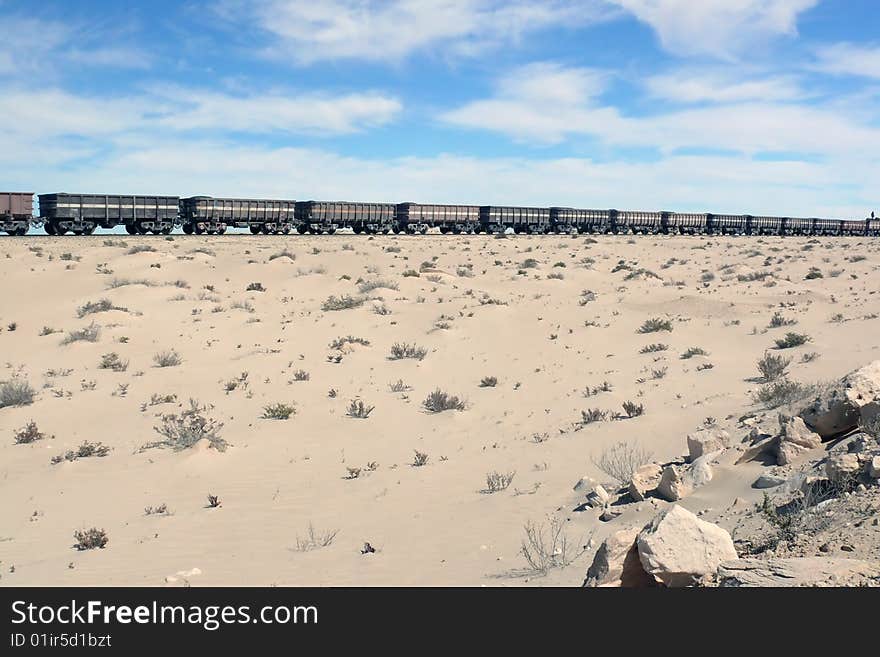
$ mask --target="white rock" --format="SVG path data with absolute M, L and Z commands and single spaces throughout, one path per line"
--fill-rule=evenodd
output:
M 628 491 L 633 500 L 638 501 L 643 501 L 649 492 L 657 487 L 660 482 L 662 474 L 662 468 L 659 464 L 653 463 L 640 466 L 633 474 L 628 487 Z
M 727 431 L 715 428 L 706 428 L 698 431 L 687 436 L 687 442 L 689 453 L 689 461 L 693 461 L 707 454 L 720 451 L 727 448 L 730 443 L 730 437 Z
M 844 454 L 831 455 L 826 462 L 825 466 L 826 476 L 833 482 L 842 482 L 857 475 L 861 469 L 861 465 L 857 454 L 848 453 Z
M 829 438 L 857 427 L 860 422 L 868 421 L 880 412 L 880 359 L 847 375 L 837 383 L 822 391 L 808 407 L 801 411 L 800 415 L 809 427 L 823 438 Z
M 588 570 L 583 586 L 588 587 L 611 586 L 621 586 L 628 587 L 656 585 L 656 581 L 644 571 L 639 558 L 636 543 L 636 538 L 639 532 L 639 528 L 632 528 L 616 531 L 609 535 L 597 550 L 592 563 Z
M 705 578 L 713 577 L 722 562 L 738 558 L 732 539 L 727 531 L 716 525 L 702 520 L 692 513 L 676 504 L 659 514 L 637 535 L 637 545 L 640 561 L 645 571 L 667 586 L 674 587 L 689 586 Z

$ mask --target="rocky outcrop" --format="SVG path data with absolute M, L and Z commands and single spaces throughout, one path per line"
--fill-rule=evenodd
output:
M 722 563 L 717 572 L 718 585 L 724 587 L 780 587 L 857 586 L 880 586 L 880 568 L 879 564 L 856 560 L 819 557 L 803 557 L 799 558 L 740 559 Z
M 821 391 L 811 404 L 804 409 L 799 414 L 809 428 L 820 435 L 822 439 L 828 439 L 854 429 L 861 423 L 869 422 L 880 413 L 880 359 L 846 376 L 839 382 Z
M 806 452 L 821 446 L 822 442 L 821 436 L 809 429 L 801 417 L 791 417 L 780 413 L 778 417 L 780 429 L 779 439 L 776 448 L 776 457 L 778 465 L 785 465 L 791 463 Z
M 689 452 L 688 462 L 692 462 L 701 457 L 711 453 L 718 452 L 730 446 L 730 436 L 728 432 L 717 428 L 706 428 L 698 431 L 687 436 L 687 444 Z
M 649 492 L 657 488 L 660 482 L 663 469 L 659 464 L 651 463 L 639 467 L 633 474 L 629 483 L 628 490 L 631 497 L 634 501 L 643 501 Z
M 598 549 L 582 586 L 589 587 L 618 586 L 625 587 L 635 587 L 656 586 L 656 580 L 644 571 L 639 558 L 636 543 L 636 538 L 640 530 L 636 527 L 615 532 L 608 536 Z
M 702 520 L 682 507 L 675 505 L 657 515 L 638 535 L 636 543 L 641 564 L 644 570 L 664 585 L 671 587 L 691 586 L 714 576 L 720 564 L 736 558 L 736 553 L 730 533 L 718 526 Z
M 862 466 L 857 454 L 853 453 L 831 455 L 825 463 L 825 473 L 829 480 L 834 483 L 843 483 L 854 478 L 860 473 Z

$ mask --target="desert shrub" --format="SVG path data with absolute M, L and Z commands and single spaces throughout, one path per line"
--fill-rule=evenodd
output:
M 296 545 L 293 549 L 299 552 L 305 552 L 317 549 L 331 545 L 339 530 L 331 530 L 324 532 L 318 532 L 310 521 L 308 528 L 307 533 L 304 537 L 297 536 L 296 541 Z
M 359 285 L 358 289 L 361 294 L 367 294 L 377 289 L 383 288 L 393 290 L 398 290 L 399 286 L 396 282 L 383 279 L 373 279 L 375 280 L 364 281 Z
M 749 282 L 762 281 L 769 276 L 771 276 L 771 272 L 767 271 L 761 272 L 753 272 L 745 274 L 741 274 L 736 277 L 739 282 Z
M 403 277 L 420 277 L 420 273 L 418 271 L 411 269 L 407 270 L 405 270 L 402 274 Z
M 219 496 L 208 493 L 207 498 L 207 508 L 218 508 L 222 506 L 222 503 Z
M 155 252 L 156 248 L 151 245 L 136 245 L 127 250 L 127 254 L 132 255 L 144 252 Z
M 300 382 L 301 381 L 306 381 L 310 380 L 310 373 L 302 369 L 297 369 L 299 370 L 294 371 L 292 380 Z
M 652 379 L 657 380 L 664 378 L 668 372 L 668 367 L 660 367 L 662 368 L 652 370 Z
M 347 344 L 358 344 L 364 346 L 368 346 L 372 343 L 367 339 L 366 339 L 350 335 L 343 337 L 339 337 L 330 342 L 328 346 L 332 349 L 342 349 Z
M 109 538 L 105 530 L 93 527 L 85 530 L 78 530 L 74 532 L 74 536 L 75 542 L 73 547 L 80 551 L 95 549 L 102 549 L 109 543 Z
M 15 377 L 10 380 L 0 382 L 0 408 L 18 406 L 28 405 L 34 402 L 35 391 L 31 386 L 28 381 L 19 377 Z
M 94 457 L 101 458 L 107 456 L 112 449 L 100 442 L 93 443 L 85 440 L 76 450 L 69 450 L 63 454 L 57 455 L 50 460 L 54 465 L 66 461 L 74 461 L 81 458 L 87 458 Z
M 420 361 L 424 359 L 428 352 L 426 348 L 418 346 L 414 344 L 404 343 L 394 343 L 391 348 L 391 351 L 389 357 L 390 360 L 409 359 L 415 359 Z
M 396 393 L 406 392 L 413 389 L 401 379 L 399 379 L 396 382 L 389 384 L 389 391 Z
M 169 447 L 176 451 L 191 448 L 203 439 L 208 440 L 211 446 L 223 452 L 229 444 L 218 435 L 224 425 L 204 414 L 214 407 L 203 406 L 193 399 L 189 399 L 189 408 L 179 413 L 161 415 L 161 424 L 153 428 L 163 439 L 159 441 L 145 445 L 142 449 L 147 449 L 157 447 Z
M 322 311 L 338 311 L 347 309 L 351 309 L 359 307 L 364 303 L 365 299 L 348 295 L 343 295 L 338 298 L 332 295 L 322 304 Z
M 528 258 L 521 263 L 520 266 L 521 269 L 532 269 L 536 268 L 540 265 L 537 260 L 533 258 Z
M 769 409 L 787 405 L 803 399 L 809 396 L 815 390 L 815 386 L 809 386 L 784 378 L 782 378 L 762 386 L 753 393 L 754 400 Z
M 805 280 L 811 280 L 823 278 L 823 274 L 819 269 L 815 267 L 811 267 L 809 271 L 805 276 Z
M 620 484 L 624 484 L 630 481 L 635 470 L 651 461 L 652 453 L 642 448 L 636 443 L 629 443 L 621 441 L 601 452 L 598 456 L 592 459 L 593 464 L 603 472 L 611 477 Z
M 668 345 L 661 343 L 653 343 L 645 346 L 640 349 L 639 353 L 643 354 L 660 352 L 668 349 Z
M 117 372 L 121 372 L 126 370 L 128 366 L 128 361 L 122 361 L 117 353 L 114 352 L 103 355 L 99 364 L 99 369 L 109 369 Z
M 70 331 L 67 336 L 63 339 L 61 344 L 65 345 L 80 341 L 95 342 L 98 340 L 100 333 L 100 327 L 94 323 L 91 323 L 90 325 L 81 329 Z
M 776 311 L 772 317 L 768 325 L 769 328 L 776 328 L 793 325 L 797 323 L 797 320 L 786 318 L 781 312 Z
M 266 290 L 260 282 L 252 282 L 246 287 L 246 291 L 266 292 Z
M 564 531 L 564 522 L 554 517 L 547 527 L 543 524 L 537 525 L 529 520 L 524 527 L 525 537 L 522 542 L 520 552 L 532 573 L 543 576 L 553 569 L 564 568 L 570 565 L 585 552 L 586 547 L 580 546 L 572 548 L 571 542 Z
M 652 318 L 645 321 L 636 332 L 643 334 L 664 331 L 670 332 L 674 329 L 670 320 L 656 318 Z
M 412 465 L 414 467 L 421 467 L 427 464 L 429 458 L 428 454 L 420 452 L 416 450 L 414 455 L 414 459 Z
M 627 417 L 631 418 L 639 416 L 643 414 L 645 409 L 643 404 L 637 404 L 631 401 L 627 401 L 622 404 L 625 414 L 626 412 Z
M 153 359 L 155 366 L 161 368 L 177 366 L 182 363 L 182 359 L 178 352 L 173 349 L 164 351 L 154 355 Z
M 38 429 L 37 425 L 34 421 L 30 421 L 25 427 L 16 431 L 14 435 L 14 444 L 29 444 L 45 438 L 45 434 Z
M 681 354 L 680 359 L 689 359 L 695 356 L 705 356 L 709 354 L 703 349 L 699 347 L 691 347 Z
M 373 410 L 374 410 L 375 406 L 368 406 L 361 399 L 356 399 L 351 401 L 347 409 L 347 415 L 350 417 L 360 419 L 367 419 Z
M 88 302 L 77 309 L 77 317 L 82 318 L 91 314 L 106 312 L 114 310 L 125 311 L 127 312 L 127 308 L 116 306 L 108 299 L 105 298 L 95 302 Z
M 460 411 L 464 410 L 466 405 L 464 401 L 455 396 L 442 391 L 439 388 L 429 394 L 423 402 L 423 406 L 427 411 L 435 413 L 451 410 L 456 410 Z
M 265 406 L 261 418 L 263 419 L 286 420 L 292 415 L 296 413 L 296 409 L 294 405 L 279 402 Z
M 581 419 L 580 424 L 583 425 L 592 424 L 592 423 L 606 420 L 608 416 L 608 411 L 592 408 L 581 411 Z
M 497 386 L 498 381 L 497 377 L 493 376 L 488 376 L 482 378 L 480 382 L 480 387 L 493 387 Z
M 792 332 L 788 332 L 784 338 L 778 339 L 775 340 L 776 348 L 781 349 L 793 348 L 805 344 L 812 339 L 806 334 L 800 334 Z
M 284 249 L 269 256 L 268 260 L 272 261 L 282 257 L 286 257 L 292 260 L 296 260 L 296 255 L 285 247 Z
M 489 494 L 502 491 L 508 488 L 515 476 L 516 472 L 501 473 L 494 471 L 486 474 L 486 487 L 482 492 Z
M 757 366 L 762 378 L 766 382 L 771 382 L 785 376 L 787 367 L 791 364 L 791 360 L 780 355 L 765 353 L 763 357 L 757 362 Z

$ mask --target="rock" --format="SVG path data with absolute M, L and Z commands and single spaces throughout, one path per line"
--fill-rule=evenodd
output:
M 779 441 L 779 436 L 765 436 L 758 441 L 754 443 L 737 459 L 736 464 L 740 464 L 744 462 L 750 461 L 765 453 L 773 453 L 775 455 Z
M 736 559 L 736 551 L 730 534 L 721 527 L 705 521 L 678 505 L 674 505 L 656 516 L 638 535 L 636 540 L 640 561 L 645 571 L 667 586 L 672 587 L 690 586 L 706 578 L 713 577 L 722 562 Z
M 628 491 L 633 500 L 638 501 L 644 500 L 648 492 L 655 489 L 660 482 L 662 471 L 662 467 L 658 464 L 652 463 L 641 466 L 634 472 L 629 484 Z
M 589 490 L 593 488 L 596 484 L 595 480 L 588 476 L 584 476 L 574 485 L 573 490 L 576 491 L 585 490 Z
M 836 483 L 843 482 L 856 476 L 861 471 L 861 465 L 857 454 L 847 453 L 845 454 L 839 454 L 830 456 L 825 464 L 825 469 L 826 475 L 831 482 Z
M 824 440 L 854 429 L 861 423 L 868 422 L 880 413 L 880 359 L 846 376 L 839 382 L 822 391 L 812 403 L 800 412 L 807 426 L 820 435 Z
M 718 584 L 723 587 L 778 587 L 857 586 L 876 585 L 876 578 L 880 577 L 880 566 L 865 561 L 824 557 L 803 557 L 797 558 L 743 559 L 725 562 L 718 568 Z
M 776 456 L 777 464 L 782 465 L 790 464 L 810 450 L 821 446 L 821 437 L 809 429 L 801 417 L 793 417 L 780 413 L 778 417 L 780 432 L 778 442 L 776 446 Z
M 606 505 L 604 508 L 602 513 L 599 518 L 601 522 L 608 522 L 617 518 L 622 514 L 622 510 L 616 509 L 609 505 Z
M 785 483 L 786 479 L 778 476 L 766 474 L 762 474 L 753 482 L 752 487 L 756 489 L 765 489 L 777 487 Z
M 587 504 L 594 508 L 603 508 L 609 504 L 611 497 L 609 493 L 605 490 L 603 486 L 596 484 L 587 495 Z
M 687 496 L 695 489 L 711 481 L 714 474 L 709 463 L 717 454 L 717 452 L 702 456 L 689 465 L 670 465 L 663 470 L 660 482 L 657 487 L 657 494 L 667 501 L 676 501 Z
M 720 451 L 727 448 L 730 443 L 730 437 L 727 431 L 715 428 L 706 428 L 698 431 L 687 436 L 687 442 L 689 453 L 689 461 L 693 461 L 707 454 Z
M 880 455 L 871 457 L 873 458 L 868 462 L 867 467 L 867 473 L 870 478 L 880 479 Z
M 644 571 L 639 558 L 636 543 L 636 538 L 640 530 L 635 527 L 614 532 L 607 537 L 597 550 L 592 563 L 588 570 L 583 586 L 588 587 L 612 586 L 633 587 L 656 586 L 656 581 Z

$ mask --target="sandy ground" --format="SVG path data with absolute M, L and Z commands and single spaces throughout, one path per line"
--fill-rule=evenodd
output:
M 753 407 L 757 359 L 789 330 L 809 335 L 808 344 L 789 350 L 792 378 L 808 382 L 834 378 L 880 357 L 880 299 L 878 277 L 880 242 L 863 239 L 548 237 L 232 237 L 0 238 L 0 321 L 1 379 L 26 378 L 37 392 L 32 405 L 0 408 L 0 585 L 579 585 L 598 542 L 618 521 L 601 523 L 596 510 L 577 511 L 584 497 L 572 487 L 583 475 L 608 480 L 592 461 L 619 440 L 638 444 L 664 462 L 686 453 L 685 436 L 711 417 L 740 441 L 736 419 Z M 140 449 L 157 439 L 162 414 L 180 413 L 192 398 L 210 406 L 229 448 L 221 453 L 203 441 L 190 450 Z M 519 552 L 526 522 L 549 523 L 552 517 L 563 522 L 571 551 L 590 546 L 579 559 L 540 578 L 529 572 Z M 738 497 L 750 504 L 762 495 L 748 486 L 763 466 L 720 464 L 711 483 L 683 501 L 684 507 L 716 515 Z M 578 426 L 582 409 L 597 408 L 620 414 L 625 401 L 644 404 L 644 415 Z M 358 280 L 391 283 L 368 292 L 366 302 L 352 309 L 324 311 L 328 296 L 359 295 Z M 436 387 L 467 400 L 465 410 L 429 413 L 421 403 Z M 52 464 L 52 458 L 88 440 L 112 447 L 108 455 Z M 75 550 L 75 530 L 104 528 L 110 541 L 104 549 Z M 393 343 L 413 343 L 428 350 L 424 359 L 389 360 Z M 264 407 L 277 402 L 296 404 L 296 413 L 286 420 L 261 419 Z M 311 523 L 318 536 L 337 531 L 329 546 L 298 551 Z M 507 490 L 485 493 L 487 472 L 516 473 Z M 62 344 L 66 335 L 93 322 L 101 328 L 97 340 Z M 631 505 L 626 524 L 650 518 L 660 501 Z M 649 318 L 671 319 L 673 330 L 641 335 L 637 329 Z M 46 438 L 16 445 L 14 435 L 31 420 Z M 155 367 L 154 355 L 175 348 L 183 362 L 173 367 Z M 121 308 L 78 317 L 78 308 L 104 299 Z M 345 414 L 354 398 L 376 407 L 366 420 Z M 98 368 L 103 355 L 114 353 L 129 364 L 123 372 Z M 792 327 L 767 328 L 775 311 L 796 322 Z M 350 335 L 370 342 L 331 348 L 334 339 Z M 583 391 L 606 381 L 613 389 L 587 398 Z M 150 405 L 152 395 L 176 395 L 175 402 Z M 681 359 L 690 347 L 702 347 L 709 355 Z M 666 343 L 666 351 L 639 353 L 650 343 Z M 401 379 L 412 389 L 392 393 L 388 385 Z M 412 466 L 416 450 L 429 455 L 425 466 Z M 145 507 L 164 505 L 168 514 L 145 514 Z M 220 508 L 207 508 L 207 494 L 219 496 Z M 769 274 L 761 280 L 743 280 L 756 271 Z M 246 384 L 226 389 L 246 371 Z M 493 376 L 498 385 L 481 387 L 481 379 Z M 122 279 L 152 281 L 114 287 Z M 297 370 L 308 372 L 308 380 L 293 380 Z M 141 244 L 156 251 L 128 253 Z M 805 279 L 814 266 L 823 277 Z M 245 291 L 258 281 L 266 291 Z M 367 541 L 377 552 L 361 554 Z

